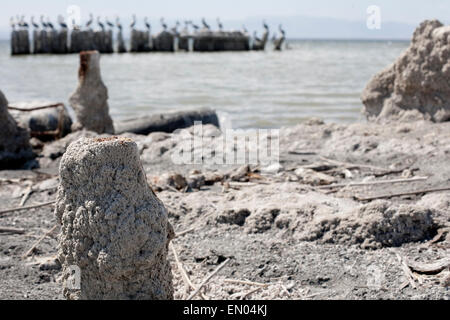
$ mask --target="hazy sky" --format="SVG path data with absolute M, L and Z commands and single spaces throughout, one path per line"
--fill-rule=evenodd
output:
M 0 32 L 8 31 L 9 25 L 9 18 L 18 14 L 27 16 L 44 14 L 50 16 L 54 21 L 58 14 L 65 14 L 69 5 L 78 5 L 81 9 L 84 22 L 91 11 L 96 15 L 113 17 L 118 15 L 125 19 L 135 13 L 140 17 L 148 16 L 153 20 L 163 16 L 169 19 L 177 19 L 205 17 L 209 19 L 214 19 L 219 16 L 224 20 L 238 20 L 256 16 L 278 17 L 299 16 L 328 17 L 347 20 L 366 20 L 366 8 L 371 5 L 378 5 L 381 9 L 382 21 L 393 21 L 417 25 L 421 21 L 428 18 L 437 18 L 447 23 L 450 16 L 450 0 L 320 0 L 199 0 L 168 0 L 158 1 L 124 0 L 23 0 L 7 1 L 3 0 L 0 6 Z

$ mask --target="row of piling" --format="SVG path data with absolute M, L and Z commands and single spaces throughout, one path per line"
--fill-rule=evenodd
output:
M 32 39 L 30 42 L 29 29 L 13 30 L 11 37 L 11 55 L 36 54 L 60 54 L 79 53 L 83 51 L 97 50 L 101 53 L 149 52 L 153 51 L 160 52 L 191 51 L 201 52 L 265 50 L 268 39 L 268 34 L 264 35 L 262 39 L 252 39 L 244 32 L 204 31 L 193 34 L 177 34 L 167 31 L 163 31 L 156 35 L 151 35 L 149 31 L 132 30 L 128 50 L 121 30 L 118 32 L 115 40 L 112 30 L 95 31 L 90 29 L 84 30 L 70 30 L 66 29 L 56 30 L 33 30 Z M 275 49 L 280 49 L 285 37 L 278 40 L 279 46 L 275 45 Z

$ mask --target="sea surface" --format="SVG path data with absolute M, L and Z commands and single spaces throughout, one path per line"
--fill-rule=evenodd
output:
M 265 52 L 187 53 L 152 53 L 103 55 L 101 59 L 102 77 L 109 91 L 110 113 L 115 120 L 137 117 L 154 113 L 209 107 L 216 109 L 222 118 L 231 121 L 233 128 L 274 128 L 296 124 L 309 117 L 319 117 L 328 122 L 352 122 L 363 120 L 360 96 L 363 89 L 372 76 L 393 62 L 410 44 L 406 41 L 303 40 L 290 40 L 289 49 L 279 53 L 269 50 Z M 0 42 L 0 89 L 11 102 L 40 100 L 68 103 L 69 96 L 77 86 L 78 55 L 51 55 L 10 57 L 9 42 Z

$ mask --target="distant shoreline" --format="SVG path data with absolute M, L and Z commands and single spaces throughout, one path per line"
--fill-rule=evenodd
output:
M 411 41 L 411 39 L 395 38 L 391 39 L 387 38 L 375 39 L 352 38 L 288 38 L 287 41 L 338 41 L 342 41 L 363 42 L 384 42 L 388 41 L 397 42 L 407 42 Z M 8 42 L 10 41 L 9 37 L 8 39 L 0 39 L 0 43 Z M 127 42 L 131 41 L 129 39 L 125 39 L 126 43 Z

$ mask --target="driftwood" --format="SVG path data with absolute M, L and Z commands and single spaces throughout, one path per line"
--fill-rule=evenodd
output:
M 29 206 L 24 206 L 8 209 L 0 211 L 0 217 L 1 217 L 5 214 L 17 211 L 33 209 L 43 207 L 52 205 L 56 203 L 56 201 L 49 201 L 51 202 L 42 203 Z
M 26 232 L 25 229 L 16 228 L 8 227 L 0 227 L 0 233 L 20 234 L 24 234 Z
M 228 258 L 220 265 L 209 275 L 205 278 L 197 289 L 189 296 L 187 300 L 192 300 L 200 291 L 220 270 L 222 270 L 231 259 L 229 258 Z
M 224 282 L 229 283 L 239 284 L 246 285 L 263 287 L 268 287 L 270 284 L 259 283 L 245 280 L 226 279 L 225 279 Z
M 319 189 L 327 189 L 344 187 L 353 186 L 367 186 L 383 184 L 402 183 L 414 182 L 419 181 L 427 180 L 429 178 L 427 177 L 414 177 L 416 178 L 404 179 L 380 180 L 380 181 L 361 182 L 347 183 L 338 184 L 322 186 L 316 187 Z
M 364 168 L 372 170 L 386 172 L 391 170 L 385 168 L 369 165 L 360 164 L 356 164 L 352 163 L 329 159 L 325 157 L 320 156 L 320 160 L 321 159 L 330 163 L 333 163 L 344 167 L 348 169 L 353 169 Z
M 40 243 L 48 236 L 55 231 L 58 225 L 55 225 L 53 228 L 48 231 L 32 245 L 32 247 L 22 256 L 22 260 L 23 259 L 27 257 L 33 253 L 33 252 Z
M 58 117 L 58 122 L 56 130 L 48 131 L 31 131 L 30 134 L 31 137 L 43 138 L 44 137 L 52 137 L 56 139 L 60 139 L 63 135 L 64 127 L 64 118 L 65 104 L 61 103 L 54 104 L 42 106 L 30 108 L 21 108 L 12 106 L 8 106 L 8 109 L 21 112 L 29 112 L 53 108 L 59 108 Z
M 212 124 L 219 128 L 219 121 L 215 111 L 207 108 L 196 110 L 175 112 L 163 114 L 158 114 L 151 116 L 146 116 L 135 119 L 131 119 L 115 123 L 115 134 L 121 134 L 127 132 L 138 134 L 147 135 L 153 132 L 162 132 L 171 133 L 179 129 L 189 128 L 195 124 L 195 122 L 201 122 L 203 125 L 208 124 Z
M 189 287 L 195 291 L 197 289 L 192 282 L 186 272 L 181 262 L 173 244 L 174 243 L 170 243 L 170 246 L 172 251 L 178 268 L 187 287 Z M 201 296 L 203 300 L 209 300 L 206 296 L 201 293 L 200 292 L 200 296 Z
M 193 227 L 195 228 L 191 228 L 178 233 L 175 236 L 175 238 L 178 238 L 182 236 L 195 230 L 197 228 Z
M 395 193 L 376 196 L 363 198 L 357 197 L 355 197 L 356 200 L 361 201 L 368 201 L 380 199 L 395 197 L 407 195 L 413 195 L 429 193 L 435 192 L 446 191 L 450 190 L 450 187 L 444 187 L 446 188 L 426 189 L 408 192 Z
M 429 275 L 437 274 L 446 269 L 446 268 L 450 268 L 450 258 L 447 257 L 432 263 L 422 263 L 418 262 L 406 261 L 407 266 L 412 270 L 418 273 L 425 274 L 431 274 Z

